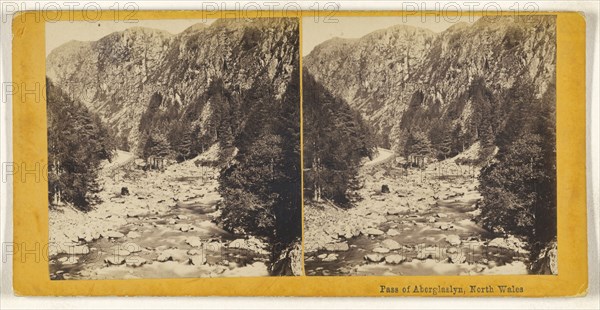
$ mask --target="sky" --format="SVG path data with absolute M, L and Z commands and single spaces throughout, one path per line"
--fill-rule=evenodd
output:
M 303 42 L 302 47 L 302 52 L 303 56 L 308 55 L 317 45 L 334 37 L 347 38 L 359 38 L 376 30 L 383 29 L 396 25 L 401 24 L 425 28 L 438 33 L 443 31 L 456 23 L 456 21 L 450 22 L 441 17 L 437 22 L 435 16 L 427 16 L 424 22 L 421 17 L 382 16 L 380 17 L 337 17 L 326 24 L 323 19 L 315 20 L 314 17 L 304 17 L 302 23 L 302 38 Z M 479 17 L 472 17 L 464 16 L 457 22 L 474 23 Z
M 327 23 L 322 19 L 315 21 L 314 17 L 304 17 L 302 23 L 303 39 L 302 54 L 306 56 L 319 44 L 334 37 L 349 38 L 359 38 L 371 32 L 400 24 L 410 25 L 429 29 L 435 32 L 441 32 L 454 24 L 442 18 L 436 21 L 434 16 L 429 16 L 423 21 L 421 17 L 393 17 L 382 16 L 380 17 L 337 17 Z M 46 55 L 59 46 L 72 40 L 83 41 L 95 41 L 113 32 L 120 31 L 133 27 L 144 27 L 164 30 L 172 34 L 176 34 L 197 23 L 204 22 L 199 19 L 179 19 L 177 20 L 138 20 L 134 23 L 129 23 L 110 21 L 72 21 L 50 22 L 46 23 Z M 459 22 L 474 22 L 478 17 L 472 18 L 464 16 Z M 204 20 L 207 24 L 211 24 L 215 20 Z
M 72 40 L 83 41 L 95 41 L 111 33 L 124 30 L 133 27 L 143 27 L 164 30 L 172 34 L 176 34 L 195 24 L 203 22 L 203 20 L 197 19 L 179 19 L 177 20 L 138 20 L 132 23 L 116 22 L 111 20 L 90 22 L 88 21 L 72 21 L 50 22 L 46 22 L 46 56 L 54 49 L 63 44 Z M 204 20 L 207 24 L 211 24 L 215 20 Z

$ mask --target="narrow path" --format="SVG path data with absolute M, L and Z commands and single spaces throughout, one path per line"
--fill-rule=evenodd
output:
M 393 151 L 386 149 L 377 147 L 377 153 L 376 151 L 377 156 L 372 159 L 371 160 L 364 163 L 363 166 L 368 167 L 373 166 L 384 163 L 394 158 L 395 153 Z

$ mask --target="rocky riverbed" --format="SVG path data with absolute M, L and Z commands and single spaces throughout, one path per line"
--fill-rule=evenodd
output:
M 49 212 L 49 227 L 50 241 L 49 250 L 51 279 L 108 279 L 141 278 L 196 277 L 261 276 L 269 275 L 266 262 L 269 258 L 268 248 L 262 240 L 248 236 L 235 236 L 223 230 L 215 223 L 219 213 L 218 207 L 222 198 L 218 192 L 217 169 L 198 165 L 199 160 L 192 160 L 168 166 L 164 172 L 139 170 L 133 165 L 131 160 L 124 160 L 120 167 L 111 166 L 103 171 L 100 183 L 103 189 L 98 195 L 103 202 L 95 206 L 93 210 L 85 213 L 79 211 L 68 205 L 52 206 Z
M 307 275 L 452 275 L 475 274 L 526 274 L 528 253 L 525 244 L 515 237 L 495 238 L 474 221 L 479 212 L 477 204 L 480 199 L 477 177 L 478 171 L 475 167 L 458 165 L 452 160 L 431 164 L 424 168 L 403 168 L 394 160 L 381 160 L 374 164 L 367 164 L 362 167 L 359 178 L 365 182 L 358 192 L 363 199 L 350 209 L 342 209 L 329 202 L 311 202 L 305 206 L 305 266 Z

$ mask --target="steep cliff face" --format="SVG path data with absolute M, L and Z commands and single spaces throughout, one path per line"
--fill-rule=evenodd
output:
M 133 148 L 138 147 L 141 139 L 140 120 L 154 98 L 154 108 L 163 113 L 169 113 L 170 121 L 184 117 L 184 111 L 198 111 L 198 122 L 207 121 L 215 107 L 211 107 L 211 99 L 207 94 L 213 81 L 218 80 L 223 93 L 242 95 L 259 81 L 273 85 L 272 98 L 280 98 L 289 83 L 291 74 L 298 62 L 298 23 L 296 19 L 267 19 L 243 20 L 224 19 L 207 26 L 201 24 L 195 25 L 176 35 L 158 30 L 142 28 L 133 28 L 111 34 L 95 42 L 70 42 L 55 49 L 47 58 L 47 76 L 74 99 L 83 103 L 92 111 L 96 113 L 119 135 L 127 138 Z
M 504 97 L 507 90 L 519 83 L 532 84 L 537 96 L 541 97 L 554 84 L 556 43 L 555 16 L 541 16 L 518 18 L 508 17 L 482 17 L 471 25 L 463 23 L 457 24 L 440 33 L 404 26 L 396 26 L 375 32 L 355 40 L 332 39 L 316 47 L 304 60 L 305 68 L 331 92 L 344 99 L 352 106 L 360 111 L 373 125 L 379 134 L 382 145 L 394 147 L 402 131 L 415 127 L 426 132 L 431 128 L 434 120 L 443 119 L 466 130 L 472 113 L 472 95 L 469 91 L 474 81 L 483 80 L 482 85 L 497 98 Z
M 360 112 L 379 130 L 393 126 L 394 120 L 398 120 L 404 110 L 403 97 L 406 93 L 406 88 L 414 71 L 423 65 L 426 53 L 430 48 L 436 34 L 428 30 L 407 26 L 394 26 L 389 28 L 371 33 L 359 39 L 347 39 L 335 38 L 318 45 L 304 60 L 304 65 L 317 81 L 322 84 L 333 94 L 343 99 Z

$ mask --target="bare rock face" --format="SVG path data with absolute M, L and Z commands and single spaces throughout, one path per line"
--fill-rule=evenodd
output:
M 401 25 L 373 32 L 358 39 L 345 39 L 335 38 L 318 45 L 303 61 L 306 70 L 329 91 L 355 108 L 373 125 L 378 133 L 392 145 L 400 136 L 400 130 L 422 121 L 419 115 L 429 115 L 458 122 L 464 126 L 469 120 L 472 103 L 468 95 L 469 87 L 474 80 L 482 78 L 486 86 L 496 95 L 508 89 L 516 83 L 527 81 L 534 85 L 537 95 L 541 97 L 554 79 L 556 43 L 555 16 L 541 16 L 518 18 L 510 16 L 498 18 L 489 16 L 481 18 L 471 25 L 459 23 L 440 33 L 434 33 L 425 29 Z M 412 115 L 399 122 L 406 113 Z
M 296 241 L 287 246 L 281 253 L 270 268 L 270 272 L 272 275 L 291 276 L 289 275 L 297 276 L 302 275 L 303 258 L 302 255 L 302 244 L 300 240 L 296 240 Z M 318 257 L 324 261 L 333 261 L 337 259 L 337 254 L 330 253 L 332 254 L 322 256 L 322 254 Z
M 531 270 L 536 274 L 550 274 L 554 275 L 558 274 L 558 266 L 557 245 L 557 241 L 552 241 L 541 250 L 537 258 L 533 262 L 531 266 Z

